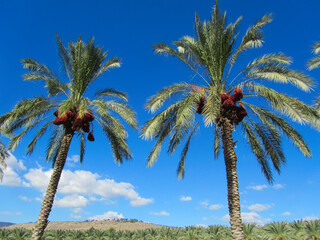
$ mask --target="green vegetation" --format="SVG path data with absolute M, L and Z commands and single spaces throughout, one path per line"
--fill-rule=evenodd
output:
M 0 141 L 0 181 L 2 181 L 3 174 L 3 170 L 2 167 L 5 168 L 6 168 L 5 157 L 6 159 L 9 155 L 8 151 L 7 150 L 1 140 Z
M 192 226 L 184 228 L 175 228 L 165 227 L 158 229 L 152 229 L 129 231 L 117 231 L 111 227 L 109 230 L 99 230 L 92 228 L 85 231 L 73 230 L 50 230 L 46 231 L 41 239 L 45 240 L 80 239 L 105 240 L 198 240 L 230 240 L 232 239 L 230 227 L 218 225 L 213 225 L 206 228 Z M 315 221 L 296 221 L 291 223 L 283 222 L 275 222 L 262 226 L 258 226 L 253 223 L 247 223 L 243 225 L 245 240 L 296 240 L 320 240 L 320 220 Z M 31 232 L 30 230 L 20 229 L 9 230 L 5 229 L 0 229 L 0 240 L 17 239 L 29 239 Z

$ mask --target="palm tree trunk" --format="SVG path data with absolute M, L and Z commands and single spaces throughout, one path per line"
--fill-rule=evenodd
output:
M 61 174 L 65 164 L 70 144 L 74 134 L 75 133 L 71 130 L 66 129 L 65 135 L 62 140 L 61 146 L 59 150 L 51 177 L 47 189 L 46 194 L 43 201 L 39 216 L 33 231 L 31 239 L 34 240 L 40 240 L 48 223 L 48 218 L 54 201 L 55 193 L 56 193 Z
M 231 230 L 233 239 L 240 240 L 244 240 L 242 220 L 240 209 L 240 201 L 238 185 L 237 166 L 237 157 L 235 153 L 233 140 L 232 133 L 234 129 L 233 123 L 227 118 L 222 118 L 220 121 L 220 130 L 221 130 L 224 155 L 227 176 L 228 198 L 228 202 Z

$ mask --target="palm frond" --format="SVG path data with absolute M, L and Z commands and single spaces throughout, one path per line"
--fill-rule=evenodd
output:
M 176 112 L 173 112 L 170 116 L 165 119 L 163 119 L 163 121 L 161 124 L 161 128 L 156 130 L 158 131 L 156 136 L 157 138 L 158 139 L 147 158 L 147 166 L 149 167 L 153 167 L 154 164 L 157 160 L 161 150 L 162 145 L 164 141 L 169 135 L 172 132 L 174 124 L 175 124 Z
M 107 97 L 115 97 L 121 99 L 125 101 L 128 101 L 128 97 L 126 93 L 109 88 L 105 88 L 105 89 L 97 91 L 95 94 L 95 96 L 100 97 L 106 96 Z
M 262 143 L 259 140 L 259 138 L 254 130 L 246 120 L 244 120 L 241 125 L 242 126 L 245 133 L 248 138 L 248 143 L 250 146 L 252 151 L 256 157 L 261 167 L 261 169 L 267 179 L 271 184 L 273 181 L 272 171 L 271 170 L 264 151 Z
M 38 140 L 47 132 L 48 128 L 48 127 L 52 125 L 52 121 L 47 121 L 40 129 L 36 134 L 32 141 L 31 141 L 27 147 L 27 154 L 30 155 L 32 154 L 34 149 L 36 145 Z
M 175 121 L 176 114 L 179 107 L 182 103 L 182 101 L 178 101 L 167 108 L 155 116 L 150 120 L 145 123 L 141 130 L 141 136 L 145 139 L 147 140 L 156 138 L 160 134 L 162 126 L 164 126 L 164 125 L 167 120 L 167 119 L 171 119 L 171 121 Z
M 216 124 L 215 123 L 214 132 L 214 158 L 217 159 L 218 159 L 219 155 L 220 155 L 221 147 L 221 141 L 222 141 L 221 137 L 221 133 L 218 125 Z
M 280 169 L 281 165 L 285 163 L 285 158 L 283 152 L 281 148 L 281 140 L 279 132 L 277 132 L 274 128 L 272 133 L 268 131 L 271 129 L 262 124 L 258 124 L 252 121 L 251 120 L 251 124 L 253 128 L 261 140 L 263 144 L 266 154 L 269 156 L 273 163 L 274 168 L 276 169 L 279 174 L 280 174 Z
M 126 137 L 124 133 L 124 128 L 120 122 L 115 118 L 107 114 L 106 113 L 103 117 L 98 120 L 98 122 L 102 128 L 103 131 L 106 135 L 109 140 L 113 153 L 115 162 L 119 163 L 120 165 L 123 161 L 123 159 L 129 160 L 132 159 L 132 155 L 130 150 L 127 144 Z
M 64 69 L 66 74 L 69 79 L 70 80 L 71 80 L 73 76 L 71 62 L 68 52 L 68 50 L 64 47 L 62 42 L 59 37 L 57 33 L 56 34 L 58 49 L 58 55 L 62 62 L 62 66 Z
M 85 151 L 86 141 L 84 132 L 82 130 L 79 132 L 80 136 L 80 163 L 82 164 L 84 157 Z
M 312 49 L 315 54 L 319 54 L 320 52 L 320 42 L 315 42 L 313 46 L 312 45 Z
M 242 52 L 247 50 L 251 48 L 254 48 L 261 47 L 263 42 L 263 35 L 261 30 L 264 26 L 272 21 L 272 17 L 271 14 L 264 16 L 256 22 L 253 26 L 248 29 L 241 42 L 239 47 L 231 58 L 232 63 L 234 63 Z
M 2 181 L 3 175 L 3 169 L 2 169 L 3 166 L 4 170 L 6 168 L 6 164 L 5 160 L 8 156 L 9 158 L 9 153 L 5 147 L 1 140 L 0 141 L 0 167 L 1 166 L 0 169 L 0 182 Z
M 251 105 L 250 106 L 247 102 L 246 104 L 259 118 L 263 123 L 271 123 L 275 126 L 282 132 L 286 135 L 289 140 L 298 148 L 303 155 L 307 157 L 311 157 L 311 152 L 306 143 L 303 139 L 302 135 L 289 124 L 281 117 L 277 116 L 268 110 L 267 109 Z
M 206 103 L 204 106 L 203 112 L 204 116 L 204 122 L 206 127 L 211 126 L 215 123 L 216 123 L 220 116 L 220 107 L 221 103 L 220 96 L 220 92 L 219 88 L 211 87 L 208 93 L 208 97 L 207 98 Z
M 295 71 L 287 68 L 277 63 L 271 63 L 267 64 L 259 65 L 258 66 L 251 68 L 249 72 L 244 76 L 249 79 L 253 79 L 273 81 L 279 83 L 289 83 L 304 91 L 309 92 L 315 84 L 313 79 L 312 79 L 301 71 Z
M 23 77 L 25 81 L 36 80 L 44 80 L 46 83 L 45 87 L 48 89 L 48 96 L 54 96 L 62 94 L 64 94 L 68 95 L 67 93 L 68 85 L 60 81 L 57 76 L 56 73 L 51 70 L 46 66 L 40 63 L 33 59 L 28 58 L 20 60 L 23 64 L 24 68 L 30 71 L 30 73 L 24 74 Z
M 196 106 L 200 99 L 202 95 L 202 93 L 196 92 L 191 92 L 191 93 L 186 96 L 186 97 L 182 99 L 182 103 L 177 111 L 175 118 L 174 131 L 170 139 L 168 146 L 168 153 L 169 151 L 172 155 L 173 154 L 175 150 L 180 143 L 183 138 L 187 135 L 190 130 L 194 125 L 195 119 L 195 114 Z
M 95 79 L 101 75 L 106 71 L 110 69 L 120 67 L 121 65 L 121 60 L 120 58 L 113 57 L 109 58 L 105 63 L 103 63 L 99 70 L 94 77 L 94 79 Z
M 192 137 L 195 131 L 199 126 L 199 122 L 197 122 L 194 126 L 190 133 L 185 145 L 182 151 L 181 156 L 181 160 L 179 161 L 178 170 L 177 168 L 178 179 L 180 178 L 184 178 L 185 168 L 185 164 L 186 156 L 188 152 L 191 140 Z
M 152 113 L 156 112 L 162 105 L 163 107 L 164 102 L 168 99 L 180 93 L 182 93 L 186 91 L 190 88 L 190 84 L 183 83 L 181 84 L 175 84 L 171 86 L 167 87 L 164 88 L 155 95 L 148 99 L 146 104 L 145 107 L 147 109 Z
M 301 124 L 304 123 L 308 123 L 314 125 L 316 128 L 316 124 L 320 116 L 318 111 L 314 108 L 309 106 L 303 102 L 298 100 L 283 93 L 280 93 L 270 88 L 254 83 L 247 83 L 241 86 L 249 87 L 247 88 L 252 89 L 255 95 L 265 98 L 269 102 L 273 108 L 277 109 L 281 113 L 288 116 L 292 120 Z
M 53 165 L 54 165 L 56 157 L 58 154 L 64 135 L 65 131 L 63 126 L 61 124 L 59 127 L 55 128 L 49 140 L 47 147 L 46 161 L 48 162 L 52 161 Z
M 111 100 L 105 101 L 101 99 L 97 99 L 92 101 L 92 105 L 101 109 L 100 111 L 103 110 L 107 112 L 110 112 L 110 110 L 118 114 L 128 125 L 134 129 L 138 128 L 137 127 L 136 113 L 125 103 L 121 103 L 116 101 Z
M 313 58 L 314 59 L 309 60 L 307 64 L 308 68 L 308 70 L 312 70 L 318 68 L 319 68 L 320 64 L 320 56 L 317 56 Z

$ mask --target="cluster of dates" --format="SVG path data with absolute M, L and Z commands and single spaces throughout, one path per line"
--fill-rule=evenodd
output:
M 201 115 L 203 113 L 203 109 L 206 101 L 207 100 L 204 88 L 202 87 L 197 86 L 193 85 L 191 85 L 190 88 L 192 92 L 201 92 L 204 94 L 201 97 L 197 107 L 196 112 L 197 113 Z
M 58 125 L 63 125 L 68 128 L 71 127 L 75 131 L 79 131 L 81 128 L 84 132 L 89 133 L 87 137 L 89 141 L 94 141 L 93 128 L 90 133 L 90 124 L 94 119 L 94 115 L 90 112 L 88 112 L 82 116 L 81 116 L 72 109 L 71 109 L 60 115 L 58 110 L 53 113 L 56 117 L 54 121 L 53 120 L 53 124 Z
M 234 91 L 233 95 L 230 95 L 230 96 L 226 93 L 224 93 L 220 95 L 221 101 L 221 107 L 224 114 L 222 115 L 227 115 L 234 123 L 239 124 L 248 114 L 246 110 L 242 104 L 240 103 L 237 107 L 236 102 L 240 101 L 243 97 L 243 93 L 241 89 L 237 88 Z

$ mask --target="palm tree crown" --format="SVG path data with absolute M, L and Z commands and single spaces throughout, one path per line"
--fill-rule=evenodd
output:
M 146 107 L 151 113 L 155 113 L 168 99 L 178 95 L 181 99 L 171 104 L 145 124 L 141 134 L 147 139 L 158 139 L 148 158 L 148 165 L 152 166 L 156 160 L 164 140 L 169 137 L 169 143 L 168 152 L 173 153 L 184 138 L 187 139 L 179 166 L 179 177 L 183 177 L 185 157 L 189 147 L 191 137 L 199 123 L 196 120 L 195 113 L 200 113 L 206 126 L 213 126 L 215 130 L 214 148 L 215 158 L 219 156 L 221 145 L 221 139 L 219 125 L 220 118 L 227 118 L 233 123 L 240 126 L 243 130 L 250 146 L 268 180 L 272 183 L 272 174 L 269 159 L 278 172 L 285 159 L 281 147 L 280 133 L 284 133 L 305 156 L 312 156 L 309 149 L 299 133 L 289 125 L 285 119 L 274 112 L 282 114 L 299 123 L 314 123 L 318 115 L 317 111 L 297 99 L 273 89 L 267 84 L 271 82 L 290 84 L 304 91 L 309 92 L 314 84 L 313 80 L 303 73 L 289 69 L 288 66 L 291 62 L 291 58 L 281 53 L 264 55 L 251 61 L 245 68 L 235 74 L 231 72 L 238 59 L 247 50 L 262 46 L 263 40 L 261 29 L 272 20 L 270 15 L 264 16 L 248 29 L 240 42 L 240 45 L 236 46 L 236 41 L 238 37 L 237 27 L 241 20 L 241 16 L 235 23 L 226 24 L 226 13 L 220 13 L 216 4 L 210 21 L 201 23 L 199 16 L 195 15 L 196 31 L 196 37 L 186 36 L 173 43 L 177 49 L 172 48 L 167 44 L 161 43 L 154 46 L 156 53 L 174 56 L 186 64 L 199 78 L 202 84 L 178 83 L 163 89 L 148 100 Z M 264 105 L 260 107 L 253 104 L 255 98 L 265 99 L 270 107 Z
M 33 231 L 32 239 L 41 239 L 50 213 L 62 171 L 64 167 L 71 142 L 76 133 L 80 138 L 80 162 L 82 162 L 85 150 L 86 138 L 90 141 L 94 141 L 93 128 L 93 121 L 99 124 L 111 145 L 115 161 L 121 164 L 124 159 L 131 159 L 132 155 L 126 141 L 127 133 L 122 124 L 114 113 L 121 117 L 128 125 L 135 129 L 137 125 L 135 114 L 126 103 L 128 98 L 125 93 L 108 88 L 98 91 L 92 98 L 88 98 L 86 93 L 91 84 L 101 75 L 110 68 L 120 67 L 120 59 L 114 57 L 107 59 L 107 53 L 102 48 L 95 46 L 92 39 L 85 44 L 81 39 L 74 43 L 70 42 L 66 49 L 57 35 L 58 51 L 68 82 L 61 81 L 56 74 L 46 66 L 32 59 L 22 59 L 24 66 L 29 72 L 23 76 L 25 81 L 34 80 L 43 80 L 48 91 L 48 97 L 41 96 L 23 100 L 17 103 L 12 111 L 0 117 L 1 132 L 10 136 L 14 135 L 9 144 L 9 148 L 14 150 L 26 134 L 33 129 L 39 129 L 27 147 L 27 153 L 31 155 L 37 142 L 48 130 L 53 128 L 53 133 L 48 143 L 46 159 L 53 162 L 54 168 L 42 205 L 36 226 Z
M 23 130 L 15 135 L 10 142 L 9 148 L 14 150 L 20 142 L 23 137 L 30 131 L 35 128 L 39 129 L 32 140 L 27 147 L 27 153 L 31 155 L 37 142 L 49 129 L 54 129 L 48 145 L 46 159 L 55 161 L 57 155 L 60 148 L 62 138 L 66 129 L 78 132 L 80 139 L 80 159 L 82 163 L 85 150 L 85 134 L 88 133 L 87 137 L 89 141 L 94 141 L 92 121 L 98 123 L 109 140 L 114 154 L 115 161 L 122 163 L 123 159 L 130 159 L 132 156 L 126 141 L 127 134 L 122 124 L 112 113 L 116 113 L 128 124 L 133 128 L 137 127 L 135 114 L 129 106 L 125 102 L 129 99 L 125 93 L 108 88 L 100 90 L 91 99 L 85 96 L 86 92 L 91 84 L 101 75 L 106 71 L 112 68 L 120 67 L 120 59 L 114 57 L 107 59 L 107 52 L 103 52 L 103 49 L 94 45 L 93 38 L 85 44 L 80 38 L 76 43 L 70 42 L 67 49 L 63 45 L 57 34 L 58 51 L 62 64 L 63 69 L 68 77 L 69 82 L 63 82 L 58 78 L 57 74 L 46 66 L 32 59 L 27 58 L 22 60 L 23 66 L 30 72 L 23 75 L 24 81 L 30 81 L 41 80 L 45 82 L 45 86 L 49 92 L 47 97 L 41 96 L 30 99 L 24 99 L 17 103 L 12 111 L 2 116 L 0 120 L 3 132 L 8 135 L 15 133 L 21 129 Z M 65 100 L 59 100 L 62 98 L 52 99 L 61 95 L 65 95 Z M 53 128 L 53 124 L 59 126 Z

